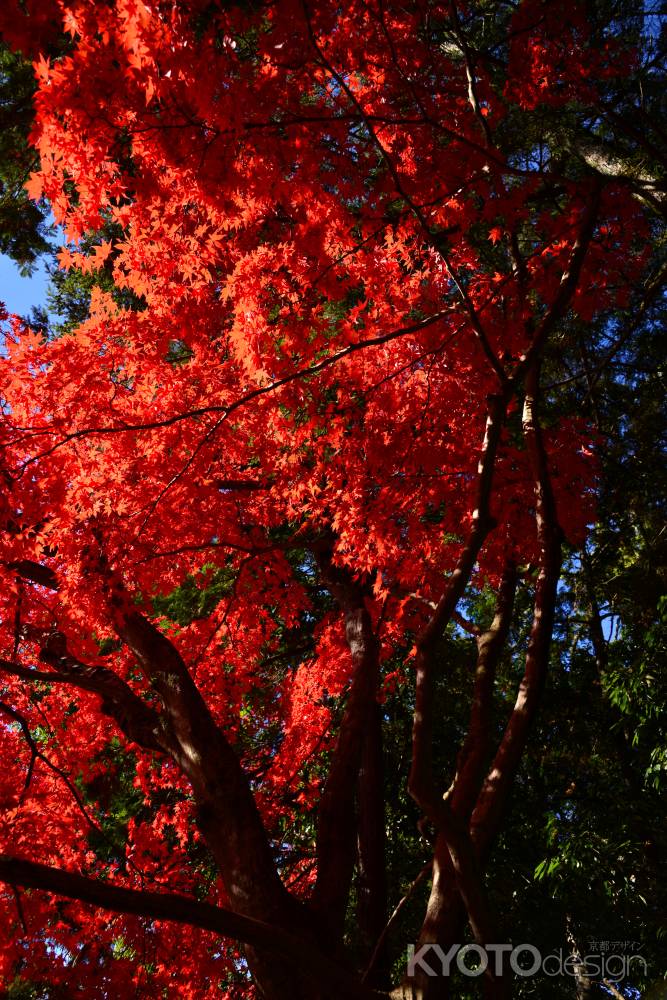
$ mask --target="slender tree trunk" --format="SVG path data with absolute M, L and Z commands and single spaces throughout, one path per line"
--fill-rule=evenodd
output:
M 579 949 L 571 927 L 571 919 L 569 915 L 566 917 L 567 937 L 570 948 L 570 952 L 573 959 L 573 968 L 576 990 L 576 996 L 577 1000 L 590 1000 L 592 993 L 592 981 L 587 971 L 585 963 L 582 961 Z
M 319 553 L 319 560 L 326 583 L 343 611 L 346 637 L 353 663 L 352 680 L 329 769 L 318 807 L 316 844 L 317 864 L 317 878 L 313 895 L 313 906 L 328 934 L 332 947 L 342 944 L 344 925 L 357 855 L 358 821 L 356 806 L 358 780 L 371 709 L 376 703 L 379 666 L 379 645 L 366 604 L 366 591 L 349 577 L 347 573 L 333 565 L 329 553 Z
M 358 786 L 358 899 L 357 914 L 364 966 L 369 961 L 385 926 L 387 917 L 386 852 L 385 808 L 384 803 L 384 770 L 382 732 L 382 709 L 375 701 L 370 707 L 367 732 L 365 737 Z M 369 986 L 378 986 L 382 984 L 386 970 L 386 951 L 382 949 L 375 958 L 374 969 L 369 979 Z

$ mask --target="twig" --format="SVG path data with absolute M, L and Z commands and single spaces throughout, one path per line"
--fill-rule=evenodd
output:
M 422 868 L 392 912 L 376 944 L 370 960 L 362 976 L 361 982 L 365 983 L 373 971 L 387 936 L 393 926 L 407 903 L 413 895 L 419 885 L 432 869 L 432 862 L 428 861 Z

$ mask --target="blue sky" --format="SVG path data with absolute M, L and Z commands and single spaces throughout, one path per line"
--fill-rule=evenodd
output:
M 32 306 L 45 305 L 47 278 L 42 264 L 38 267 L 32 277 L 26 278 L 21 276 L 15 263 L 9 258 L 0 254 L 0 301 L 4 302 L 8 311 L 24 315 L 29 313 Z

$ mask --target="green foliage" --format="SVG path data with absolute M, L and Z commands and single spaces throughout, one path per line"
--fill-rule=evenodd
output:
M 83 790 L 87 801 L 96 806 L 97 826 L 90 829 L 88 835 L 90 847 L 99 858 L 109 862 L 114 861 L 125 864 L 125 847 L 127 840 L 127 827 L 130 819 L 137 818 L 145 811 L 142 794 L 134 785 L 136 760 L 122 748 L 118 740 L 113 739 L 97 762 L 100 766 L 96 777 L 86 784 Z
M 103 266 L 89 274 L 75 267 L 65 271 L 52 262 L 48 265 L 49 283 L 47 291 L 47 301 L 49 333 L 53 336 L 60 336 L 73 330 L 88 318 L 91 294 L 95 287 L 110 294 L 118 308 L 142 310 L 144 305 L 131 291 L 117 287 L 113 279 L 113 252 Z M 86 252 L 103 241 L 119 240 L 123 235 L 121 227 L 108 221 L 101 229 L 87 234 L 81 241 L 80 250 Z
M 233 571 L 211 566 L 202 570 L 198 577 L 188 577 L 184 583 L 168 595 L 158 595 L 153 598 L 154 613 L 180 626 L 188 625 L 194 621 L 208 616 L 223 597 L 231 592 L 236 575 Z
M 47 222 L 48 208 L 45 204 L 37 205 L 30 201 L 24 188 L 30 173 L 38 167 L 36 152 L 29 146 L 28 137 L 33 117 L 32 97 L 34 90 L 34 77 L 31 63 L 0 44 L 0 251 L 14 259 L 24 276 L 30 274 L 40 256 L 48 252 L 50 248 L 49 237 L 51 230 Z

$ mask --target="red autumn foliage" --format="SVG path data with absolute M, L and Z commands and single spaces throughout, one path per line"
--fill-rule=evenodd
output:
M 595 436 L 577 415 L 551 413 L 542 430 L 526 400 L 538 403 L 539 366 L 569 314 L 588 320 L 625 301 L 644 261 L 635 249 L 643 212 L 619 182 L 557 175 L 557 165 L 509 153 L 499 138 L 510 116 L 595 99 L 597 79 L 627 71 L 629 55 L 612 47 L 589 62 L 577 58 L 588 29 L 582 4 L 525 0 L 510 21 L 504 86 L 459 43 L 441 44 L 441 34 L 456 38 L 467 11 L 437 4 L 275 2 L 265 6 L 131 0 L 36 0 L 3 7 L 0 25 L 9 43 L 35 56 L 35 143 L 42 164 L 27 185 L 32 198 L 46 197 L 69 240 L 60 264 L 93 273 L 105 266 L 131 306 L 97 288 L 86 323 L 48 343 L 15 320 L 4 320 L 2 448 L 0 852 L 139 891 L 178 892 L 305 935 L 309 925 L 320 949 L 342 932 L 334 882 L 349 890 L 349 865 L 331 830 L 350 824 L 366 714 L 387 688 L 425 679 L 429 630 L 441 632 L 465 586 L 498 588 L 508 565 L 536 567 L 554 589 L 554 546 L 580 542 L 594 516 Z M 0 893 L 2 975 L 76 984 L 85 996 L 148 994 L 198 998 L 252 994 L 219 991 L 227 970 L 241 969 L 236 943 L 194 926 L 98 910 L 84 902 L 22 892 L 20 910 L 10 890 Z M 158 601 L 192 579 L 201 590 L 223 578 L 218 595 L 190 624 L 171 621 Z M 142 807 L 126 823 L 124 854 L 110 844 L 105 819 L 122 768 Z M 267 972 L 260 948 L 249 953 L 254 977 L 267 997 L 316 995 L 294 981 L 283 994 Z M 438 825 L 415 734 L 412 792 L 424 813 Z M 319 833 L 290 842 L 291 829 L 319 812 Z M 49 44 L 62 33 L 70 38 L 64 55 L 49 59 Z M 102 234 L 89 254 L 77 242 L 90 231 Z

